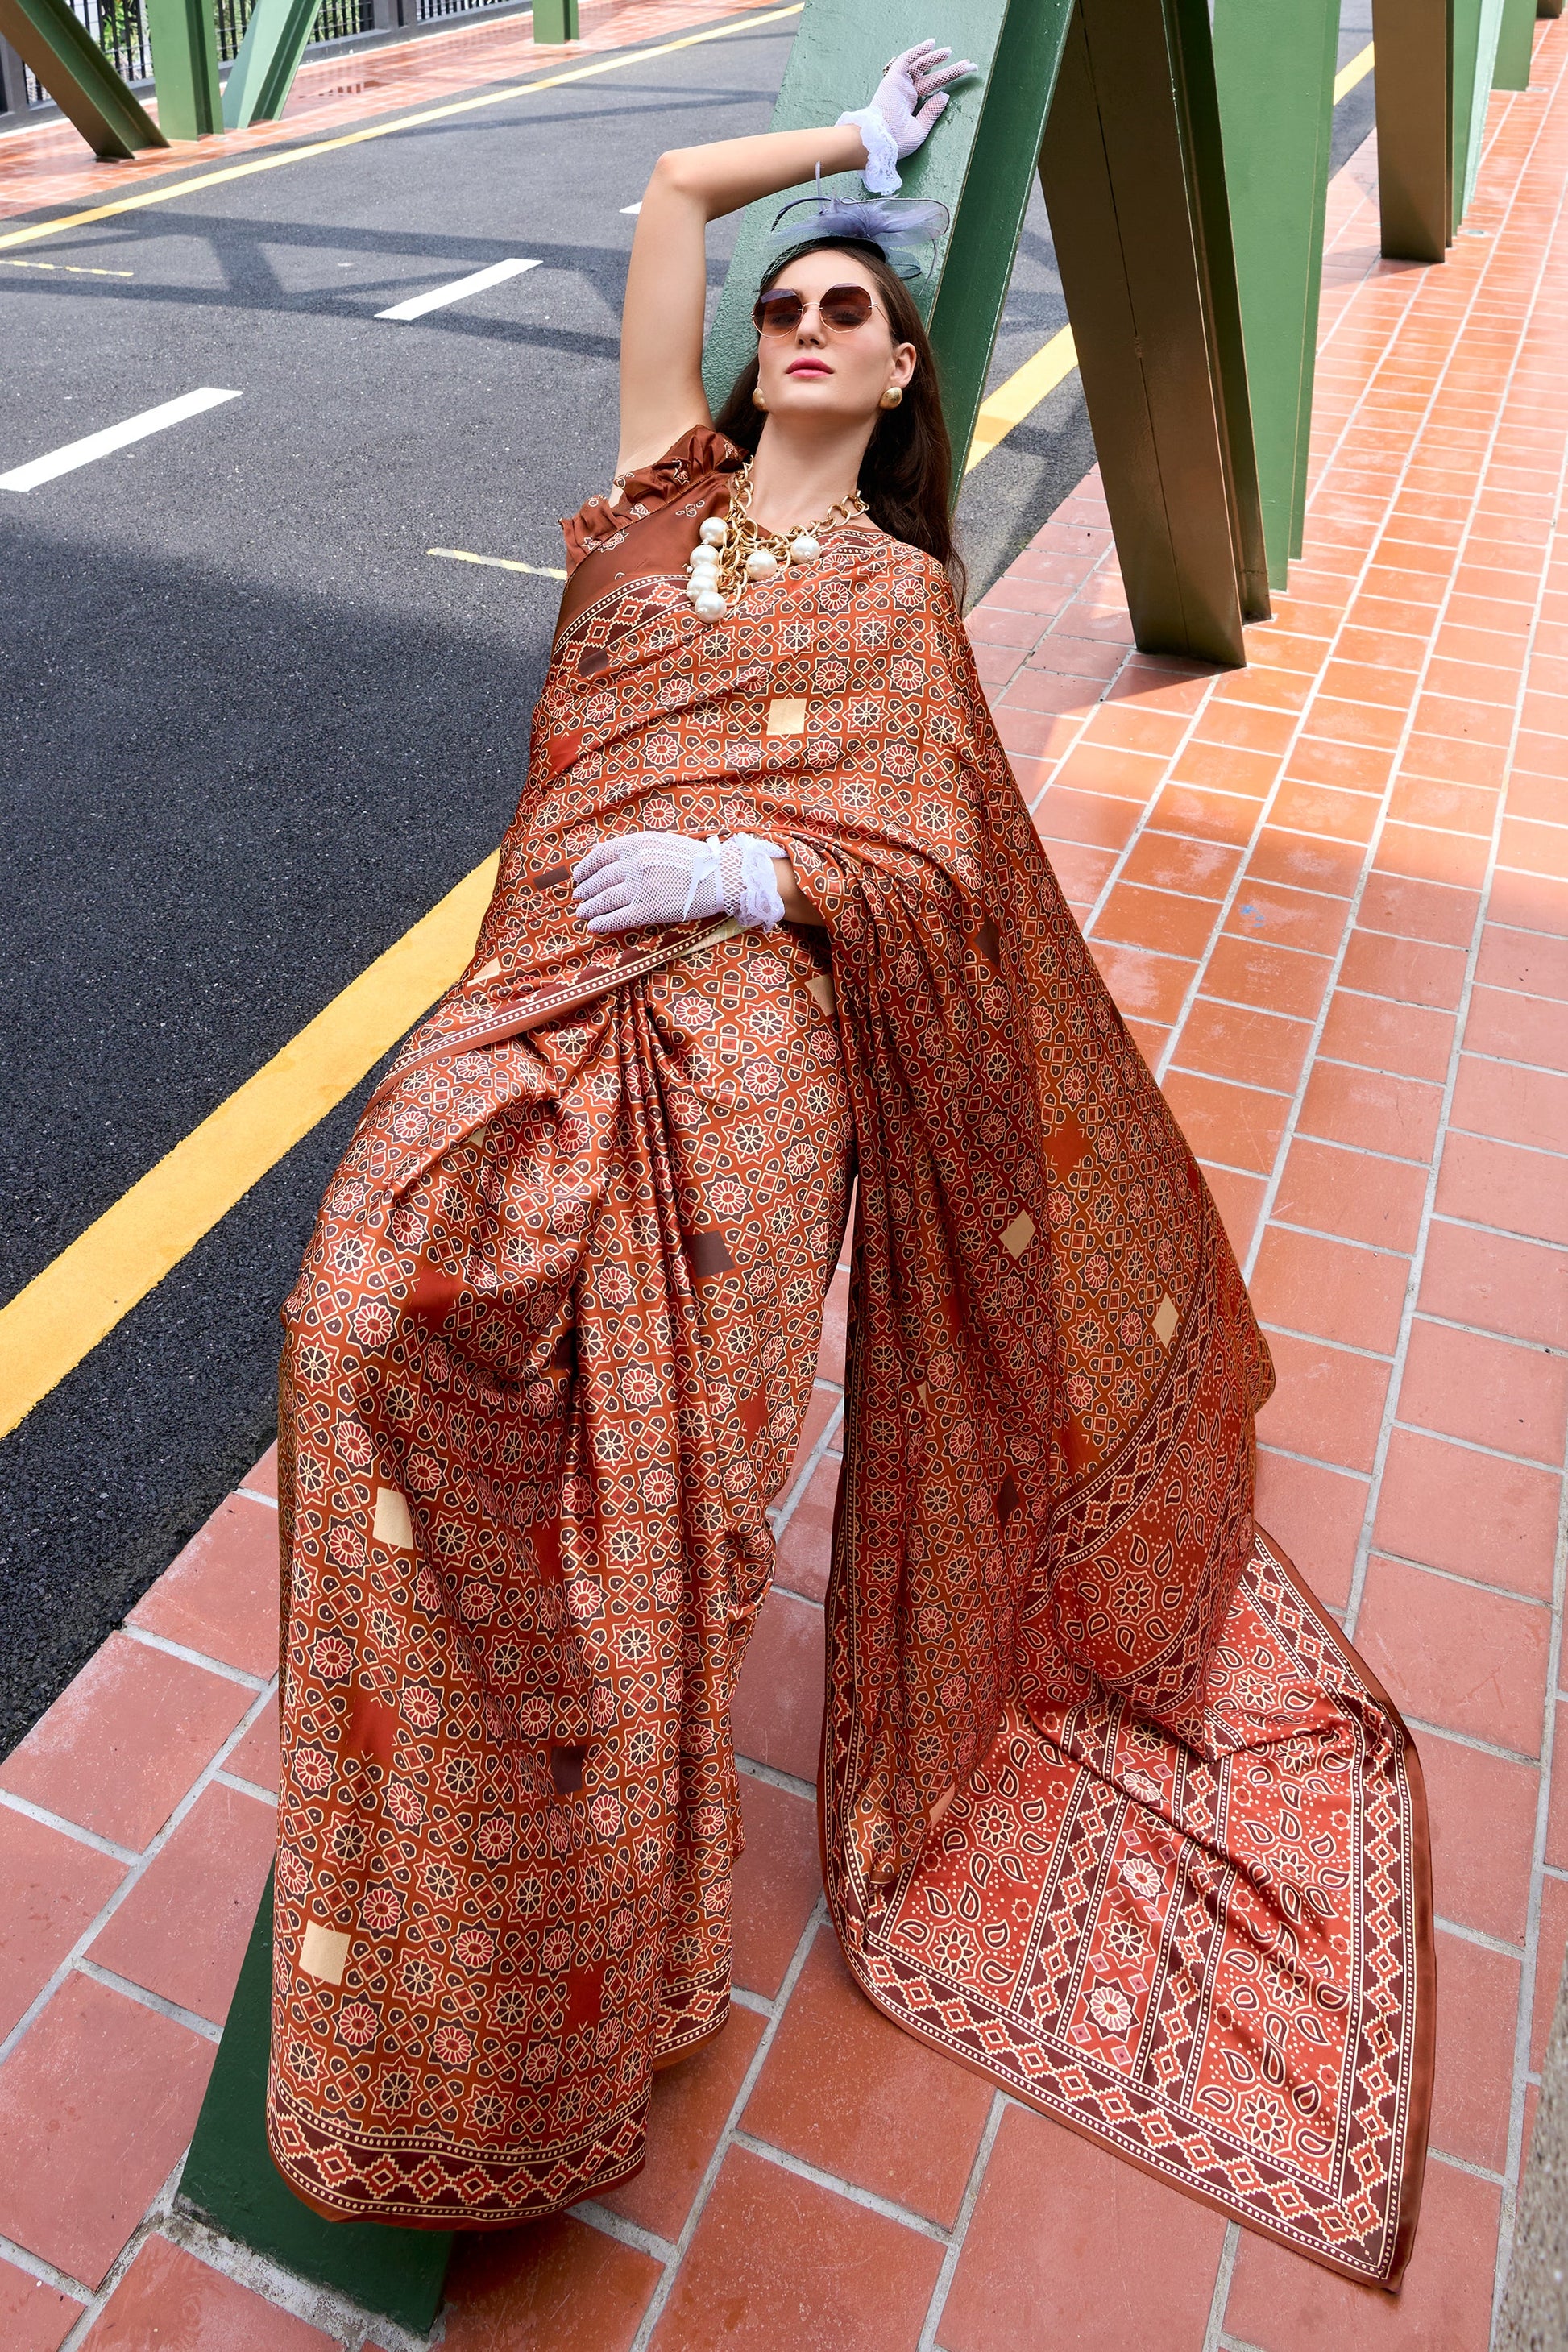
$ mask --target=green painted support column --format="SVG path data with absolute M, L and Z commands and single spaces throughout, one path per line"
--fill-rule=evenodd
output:
M 141 105 L 92 37 L 63 0 L 0 0 L 0 32 L 23 58 L 41 84 L 100 158 L 127 159 L 142 150 L 167 146 L 167 137 Z
M 1452 42 L 1451 0 L 1373 0 L 1373 19 L 1376 59 L 1374 94 L 1383 255 L 1388 258 L 1442 263 L 1451 236 L 1450 56 Z
M 554 45 L 575 41 L 579 37 L 579 19 L 578 0 L 535 0 L 532 14 L 532 38 L 536 46 Z
M 334 2288 L 369 2311 L 422 2335 L 432 2327 L 439 2308 L 453 2234 L 322 2219 L 292 2194 L 273 2164 L 265 2138 L 264 2106 L 269 2054 L 273 1906 L 268 1877 L 179 2189 L 179 2203 L 226 2236 L 278 2263 L 301 2279 Z
M 321 0 L 257 0 L 223 94 L 223 126 L 228 130 L 247 128 L 255 121 L 277 119 L 283 111 L 318 13 Z
M 1337 49 L 1339 0 L 1215 0 L 1215 64 L 1270 587 L 1286 588 L 1289 559 L 1301 551 Z
M 1504 0 L 1493 81 L 1495 89 L 1523 90 L 1530 88 L 1533 41 L 1533 28 L 1537 12 L 1536 0 Z
M 160 124 L 167 138 L 185 140 L 214 134 L 224 127 L 213 0 L 145 0 L 147 26 L 152 48 Z
M 1452 229 L 1456 233 L 1468 210 L 1479 168 L 1489 100 L 1492 89 L 1504 0 L 1453 0 Z
M 1245 659 L 1242 623 L 1268 614 L 1267 562 L 1205 0 L 1079 0 L 1042 150 L 1040 173 L 1124 583 L 1139 646 L 1239 666 Z

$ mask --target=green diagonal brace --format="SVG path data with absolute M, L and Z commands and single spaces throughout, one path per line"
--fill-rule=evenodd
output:
M 223 124 L 226 130 L 245 129 L 256 121 L 278 119 L 284 110 L 319 10 L 320 0 L 257 0 L 223 94 Z
M 141 151 L 168 145 L 164 133 L 145 111 L 92 37 L 63 0 L 0 0 L 0 30 L 100 158 L 127 159 Z
M 1338 0 L 1215 0 L 1213 44 L 1270 587 L 1288 586 L 1288 559 L 1301 552 L 1339 19 Z
M 1502 16 L 1503 0 L 1453 0 L 1452 227 L 1457 232 L 1469 208 L 1479 171 Z
M 1530 88 L 1532 58 L 1533 28 L 1537 12 L 1536 0 L 1505 0 L 1492 87 L 1521 91 Z
M 269 1874 L 181 2181 L 181 2204 L 231 2239 L 314 2284 L 331 2286 L 367 2310 L 424 2336 L 437 2315 L 453 2234 L 322 2218 L 293 2195 L 274 2165 L 266 2141 L 264 2114 L 270 2041 L 273 1952 L 272 1880 Z
M 167 137 L 184 140 L 211 135 L 223 128 L 219 65 L 212 0 L 145 0 L 147 26 L 152 48 L 160 124 Z

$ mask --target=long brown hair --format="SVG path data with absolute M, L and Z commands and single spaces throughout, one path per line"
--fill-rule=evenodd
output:
M 879 247 L 857 238 L 805 242 L 782 257 L 763 279 L 763 292 L 806 252 L 840 249 L 862 264 L 878 286 L 894 343 L 911 343 L 916 352 L 915 369 L 900 406 L 879 412 L 861 467 L 858 486 L 874 521 L 891 537 L 926 551 L 945 567 L 962 604 L 966 583 L 965 569 L 954 541 L 949 503 L 952 467 L 951 444 L 942 406 L 935 358 L 922 320 L 906 285 L 889 266 Z M 754 453 L 766 418 L 752 402 L 760 366 L 755 356 L 741 373 L 714 423 L 737 446 Z

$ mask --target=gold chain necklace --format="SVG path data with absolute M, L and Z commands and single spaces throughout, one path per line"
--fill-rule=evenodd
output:
M 749 512 L 753 459 L 749 457 L 735 478 L 731 494 L 729 521 L 714 518 L 704 521 L 688 565 L 688 596 L 700 618 L 715 619 L 735 605 L 750 581 L 767 578 L 784 569 L 801 570 L 816 562 L 821 551 L 821 533 L 835 526 L 868 514 L 867 503 L 856 490 L 811 524 L 783 533 L 767 532 L 753 521 Z

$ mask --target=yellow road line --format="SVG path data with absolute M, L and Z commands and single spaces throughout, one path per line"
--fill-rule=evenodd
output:
M 494 885 L 499 856 L 491 854 L 0 1310 L 0 1436 L 15 1427 L 288 1151 L 335 1107 L 462 971 Z
M 563 582 L 569 576 L 563 569 L 534 566 L 517 560 L 506 559 L 447 548 L 432 548 L 426 551 L 428 556 L 493 567 Z
M 793 0 L 793 4 L 645 48 L 617 52 L 583 67 L 428 108 L 409 115 L 164 184 L 46 223 L 0 236 L 0 249 L 32 242 L 119 215 L 178 199 L 186 194 L 503 102 L 521 96 L 581 81 L 801 14 L 804 0 Z
M 1362 80 L 1373 70 L 1374 60 L 1374 45 L 1369 44 L 1342 68 L 1336 77 L 1333 87 L 1333 101 L 1336 105 Z
M 987 396 L 978 415 L 964 469 L 968 473 L 1019 424 L 1023 421 L 1077 365 L 1076 352 L 1071 327 L 1063 327 L 1035 355 Z
M 107 269 L 78 265 L 61 265 L 40 261 L 6 257 L 0 266 L 68 274 L 82 274 L 129 279 L 134 275 L 131 271 Z

